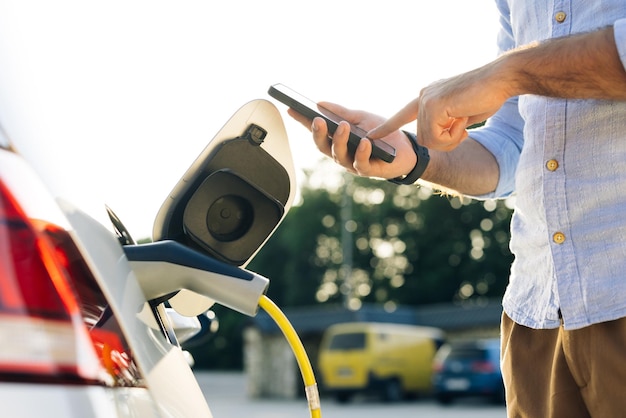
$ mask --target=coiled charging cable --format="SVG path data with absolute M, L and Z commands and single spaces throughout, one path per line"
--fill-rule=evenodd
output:
M 321 418 L 321 410 L 319 394 L 312 367 L 303 345 L 299 337 L 293 327 L 284 314 L 273 301 L 263 294 L 259 300 L 259 306 L 266 311 L 279 327 L 286 338 L 295 356 L 303 378 L 305 386 L 305 392 L 307 399 L 311 418 Z

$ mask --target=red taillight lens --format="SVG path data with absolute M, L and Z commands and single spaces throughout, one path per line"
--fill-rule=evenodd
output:
M 113 331 L 98 328 L 97 324 L 104 318 L 105 303 L 98 299 L 99 292 L 94 278 L 85 263 L 67 231 L 49 223 L 28 218 L 7 188 L 0 181 L 0 342 L 0 380 L 125 385 L 136 383 L 136 369 L 119 336 Z
M 496 370 L 495 369 L 494 365 L 487 361 L 476 361 L 472 363 L 471 368 L 473 372 L 478 373 L 492 373 Z
M 0 305 L 3 313 L 27 314 L 69 320 L 69 315 L 60 297 L 59 293 L 55 291 L 54 283 L 45 266 L 41 252 L 45 245 L 19 211 L 15 203 L 9 199 L 8 193 L 0 183 L 0 251 L 2 274 Z

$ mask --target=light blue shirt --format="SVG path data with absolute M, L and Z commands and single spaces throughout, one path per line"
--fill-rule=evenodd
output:
M 515 257 L 511 270 L 510 281 L 503 299 L 504 311 L 517 323 L 534 328 L 554 328 L 560 325 L 559 312 L 560 308 L 565 329 L 576 329 L 596 323 L 626 317 L 626 102 L 589 100 L 563 100 L 530 95 L 525 95 L 510 101 L 479 130 L 472 131 L 470 135 L 493 153 L 500 167 L 500 179 L 495 193 L 487 197 L 502 197 L 514 194 L 516 203 L 511 225 L 511 249 Z M 501 52 L 532 42 L 589 31 L 612 25 L 622 63 L 626 65 L 626 0 L 595 1 L 591 0 L 563 1 L 496 0 L 501 16 L 501 30 L 498 37 L 498 45 Z M 562 66 L 577 65 L 563 61 Z

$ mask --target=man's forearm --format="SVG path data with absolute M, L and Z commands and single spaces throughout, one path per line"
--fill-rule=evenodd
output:
M 439 188 L 465 195 L 476 196 L 487 194 L 495 190 L 499 179 L 499 168 L 494 156 L 478 142 L 468 138 L 455 149 L 449 152 L 443 152 L 431 151 L 431 160 L 422 178 L 434 188 Z
M 614 39 L 613 28 L 609 27 L 597 31 L 555 39 L 514 50 L 474 73 L 487 73 L 487 79 L 480 83 L 482 85 L 490 79 L 507 92 L 506 96 L 511 97 L 526 94 L 532 94 L 558 98 L 626 100 L 626 72 L 620 59 Z M 494 156 L 478 143 L 468 138 L 451 152 L 439 152 L 431 150 L 431 163 L 422 178 L 429 183 L 464 194 L 476 196 L 494 192 L 499 178 L 499 168 Z M 474 74 L 470 72 L 470 76 L 463 76 L 459 80 L 471 78 Z M 457 91 L 464 89 L 451 89 Z
M 494 63 L 507 75 L 511 96 L 526 94 L 534 94 L 550 97 L 580 99 L 603 99 L 626 100 L 626 72 L 620 59 L 615 42 L 612 26 L 597 31 L 569 36 L 527 46 L 504 55 Z

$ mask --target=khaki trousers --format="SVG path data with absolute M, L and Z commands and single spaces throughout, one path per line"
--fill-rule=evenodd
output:
M 626 318 L 593 325 L 579 330 L 565 331 L 562 326 L 557 329 L 536 330 L 515 323 L 504 313 L 502 319 L 502 371 L 506 389 L 507 417 L 542 418 L 561 418 L 596 417 L 601 418 L 626 417 Z

